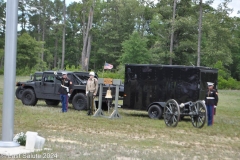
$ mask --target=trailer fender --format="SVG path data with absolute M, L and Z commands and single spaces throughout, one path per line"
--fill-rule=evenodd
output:
M 166 102 L 154 102 L 150 104 L 149 104 L 147 108 L 147 112 L 152 105 L 157 105 L 161 107 L 162 108 L 164 108 L 166 104 Z

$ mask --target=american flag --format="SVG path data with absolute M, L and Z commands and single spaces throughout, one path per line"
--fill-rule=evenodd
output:
M 104 67 L 104 69 L 112 69 L 113 67 L 113 65 L 105 62 Z

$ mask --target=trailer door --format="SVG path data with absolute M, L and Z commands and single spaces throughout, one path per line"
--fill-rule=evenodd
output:
M 214 84 L 214 88 L 217 89 L 218 72 L 218 70 L 216 69 L 201 69 L 200 72 L 200 89 L 199 98 L 200 100 L 204 100 L 205 99 L 205 95 L 208 89 L 207 82 L 213 82 Z

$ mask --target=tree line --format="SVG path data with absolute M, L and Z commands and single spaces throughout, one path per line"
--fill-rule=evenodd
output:
M 74 2 L 66 6 L 65 0 L 19 0 L 17 56 L 17 74 L 24 74 L 38 70 L 39 71 L 50 69 L 73 69 L 87 71 L 92 70 L 100 72 L 103 68 L 105 62 L 113 64 L 116 72 L 123 71 L 123 65 L 127 63 L 150 64 L 161 64 L 188 65 L 214 67 L 219 69 L 219 79 L 223 86 L 228 86 L 228 83 L 237 83 L 236 80 L 240 80 L 240 38 L 240 17 L 229 17 L 232 9 L 228 7 L 228 3 L 232 0 L 226 0 L 217 7 L 216 9 L 210 6 L 211 0 L 202 4 L 202 0 L 161 0 L 157 1 L 151 0 L 83 0 L 80 2 Z M 4 53 L 5 21 L 6 6 L 6 2 L 0 0 L 0 69 L 3 73 Z

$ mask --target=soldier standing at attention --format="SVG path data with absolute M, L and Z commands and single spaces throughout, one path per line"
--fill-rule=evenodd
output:
M 218 94 L 216 90 L 214 88 L 213 90 L 214 83 L 210 82 L 207 82 L 208 86 L 208 90 L 205 97 L 205 102 L 207 109 L 208 122 L 208 126 L 212 126 L 213 125 L 213 121 L 214 109 L 216 105 L 217 107 L 218 99 Z
M 93 100 L 97 93 L 98 89 L 98 81 L 95 77 L 94 79 L 95 74 L 94 72 L 90 72 L 89 75 L 90 78 L 88 79 L 86 87 L 87 104 L 87 108 L 88 112 L 87 115 L 90 115 L 94 113 L 92 113 L 93 109 Z
M 54 74 L 56 78 L 56 79 L 61 81 L 61 85 L 58 91 L 60 93 L 60 97 L 62 105 L 62 112 L 67 112 L 68 108 L 68 94 L 69 94 L 72 87 L 72 83 L 68 77 L 67 78 L 67 74 L 66 72 L 62 72 L 62 77 L 60 77 L 58 76 L 56 71 L 55 70 Z

